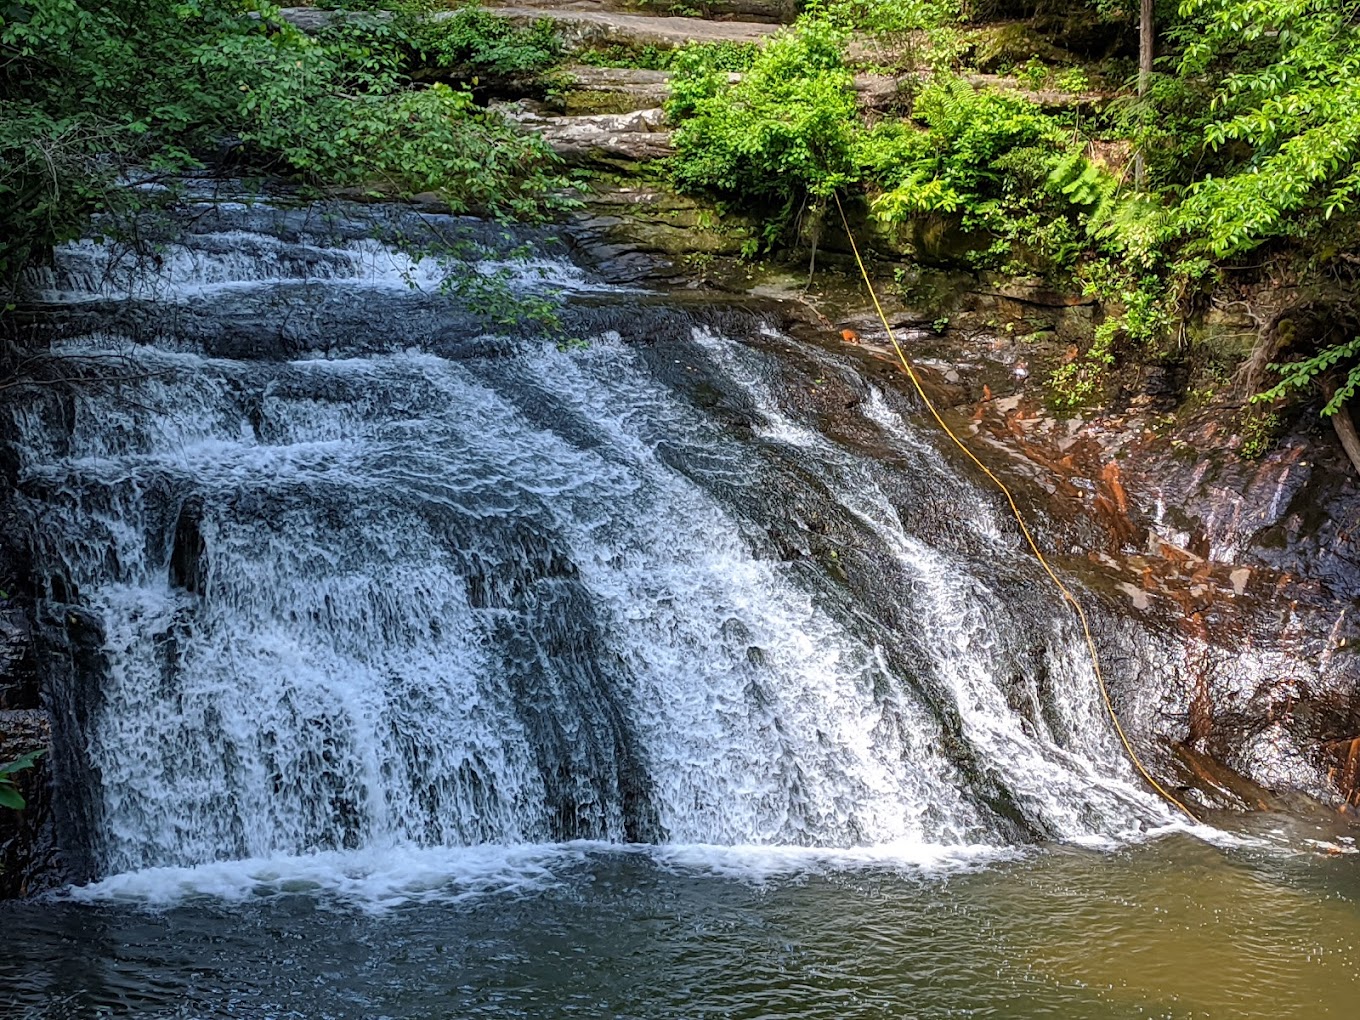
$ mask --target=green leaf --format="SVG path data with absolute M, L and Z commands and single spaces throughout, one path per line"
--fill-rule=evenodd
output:
M 14 761 L 8 763 L 0 764 L 0 778 L 35 767 L 37 760 L 45 754 L 45 750 L 39 749 L 27 753 Z
M 0 807 L 9 808 L 15 810 L 23 810 L 27 804 L 25 800 L 11 782 L 0 782 Z

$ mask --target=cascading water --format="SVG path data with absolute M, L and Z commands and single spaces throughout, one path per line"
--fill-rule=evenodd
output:
M 659 299 L 606 287 L 558 256 L 481 261 L 516 288 L 578 295 L 563 313 L 585 346 L 478 329 L 437 286 L 443 272 L 372 239 L 358 220 L 312 232 L 294 211 L 203 206 L 188 232 L 148 264 L 89 242 L 68 246 L 33 286 L 83 325 L 53 352 L 82 383 L 14 411 L 37 566 L 50 606 L 80 602 L 104 621 L 103 661 L 83 740 L 94 804 L 91 848 L 98 875 L 279 856 L 571 841 L 956 850 L 1042 838 L 1108 837 L 1169 820 L 1123 765 L 1073 624 L 983 493 L 957 477 L 912 422 L 909 405 L 750 315 L 689 315 Z M 778 349 L 792 350 L 861 395 L 834 437 L 796 400 Z

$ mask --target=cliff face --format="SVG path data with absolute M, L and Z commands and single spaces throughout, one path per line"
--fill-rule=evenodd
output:
M 13 479 L 0 474 L 0 599 L 0 763 L 7 763 L 35 750 L 49 750 L 51 743 L 51 721 L 43 705 L 41 672 L 38 665 L 33 632 L 32 601 L 27 596 L 27 576 L 22 547 L 22 534 L 7 505 Z M 19 896 L 48 887 L 59 880 L 49 766 L 45 756 L 35 768 L 16 775 L 17 784 L 28 805 L 23 811 L 0 809 L 0 898 Z
M 1195 366 L 1177 361 L 1125 364 L 1101 405 L 1077 414 L 1056 414 L 1047 402 L 1046 369 L 1087 336 L 1101 311 L 1081 298 L 1021 281 L 942 272 L 918 278 L 912 301 L 890 279 L 879 280 L 895 330 L 953 426 L 982 458 L 1024 494 L 1025 507 L 1044 533 L 1044 545 L 1123 626 L 1160 634 L 1174 651 L 1163 667 L 1115 683 L 1121 715 L 1170 782 L 1198 788 L 1203 803 L 1242 807 L 1275 805 L 1273 794 L 1302 793 L 1348 813 L 1360 802 L 1360 664 L 1353 653 L 1360 638 L 1353 607 L 1360 594 L 1360 484 L 1335 435 L 1312 406 L 1295 408 L 1267 439 L 1253 438 L 1244 423 L 1253 411 L 1237 385 L 1196 391 Z M 848 329 L 866 356 L 897 364 L 881 325 L 859 296 L 831 275 L 821 287 L 819 331 L 830 342 Z M 1197 321 L 1196 330 L 1224 325 Z

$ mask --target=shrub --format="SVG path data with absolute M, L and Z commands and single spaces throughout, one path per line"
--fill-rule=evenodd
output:
M 784 210 L 786 218 L 802 201 L 825 196 L 852 177 L 852 155 L 859 130 L 852 78 L 842 59 L 843 33 L 822 21 L 806 21 L 777 35 L 760 51 L 739 84 L 728 86 L 726 74 L 693 58 L 677 65 L 666 113 L 679 124 L 675 137 L 678 154 L 671 165 L 675 181 L 683 189 L 710 192 Z
M 360 19 L 310 37 L 284 22 L 275 6 L 253 0 L 33 0 L 11 4 L 0 17 L 0 87 L 0 282 L 14 280 L 21 267 L 85 228 L 90 213 L 118 208 L 146 195 L 114 186 L 121 175 L 165 175 L 194 168 L 227 147 L 258 168 L 286 172 L 312 184 L 379 184 L 397 191 L 438 191 L 457 209 L 528 216 L 547 209 L 564 180 L 554 170 L 555 158 L 540 141 L 520 135 L 497 117 L 475 109 L 467 95 L 444 86 L 418 89 L 404 76 L 402 20 Z M 455 38 L 467 41 L 467 25 L 486 26 L 478 12 L 453 18 Z M 521 58 L 494 50 L 479 50 L 481 60 L 509 67 Z
M 995 243 L 975 255 L 976 262 L 995 262 L 1013 254 L 1018 243 L 1028 246 L 1040 260 L 1056 265 L 1069 265 L 1078 248 L 1077 233 L 1065 219 L 1073 204 L 1047 185 L 1054 163 L 1067 144 L 1067 135 L 1058 122 L 1022 96 L 995 91 L 976 91 L 966 81 L 940 75 L 919 95 L 914 112 L 920 124 L 885 122 L 864 135 L 856 154 L 863 174 L 881 191 L 872 203 L 875 214 L 886 223 L 899 223 L 923 213 L 955 214 L 966 231 L 991 233 Z
M 679 48 L 659 48 L 650 44 L 641 47 L 613 44 L 598 47 L 575 54 L 575 61 L 591 66 L 633 68 L 659 71 L 680 70 L 692 76 L 703 71 L 726 72 L 743 72 L 750 69 L 759 50 L 755 44 L 725 41 L 717 43 L 698 43 Z
M 467 75 L 486 74 L 507 77 L 532 77 L 547 71 L 559 62 L 563 54 L 561 42 L 551 19 L 539 19 L 526 27 L 520 27 L 473 4 L 456 9 L 450 16 L 434 21 L 426 19 L 422 4 L 403 10 L 405 17 L 398 22 L 399 28 L 420 53 L 423 61 L 432 61 L 437 67 Z
M 880 61 L 891 59 L 903 69 L 912 69 L 921 64 L 944 66 L 952 61 L 958 49 L 959 41 L 954 28 L 961 18 L 961 5 L 955 0 L 811 0 L 804 4 L 805 17 L 822 20 L 844 31 L 856 31 L 877 49 Z

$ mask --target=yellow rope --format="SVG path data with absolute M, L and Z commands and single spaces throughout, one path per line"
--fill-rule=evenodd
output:
M 1114 707 L 1102 672 L 1095 642 L 1083 607 L 1051 566 L 1036 542 L 1010 489 L 952 430 L 928 396 L 919 377 L 904 352 L 877 297 L 837 194 L 833 193 L 841 220 L 869 295 L 902 366 L 922 401 L 940 427 L 949 438 L 1003 493 L 1025 539 L 1037 560 L 1064 598 L 1075 610 L 1081 625 L 1101 694 L 1113 725 L 1131 762 L 1150 786 L 1167 801 L 1179 809 L 1193 822 L 1199 821 L 1188 807 L 1162 786 L 1145 768 L 1122 727 Z

